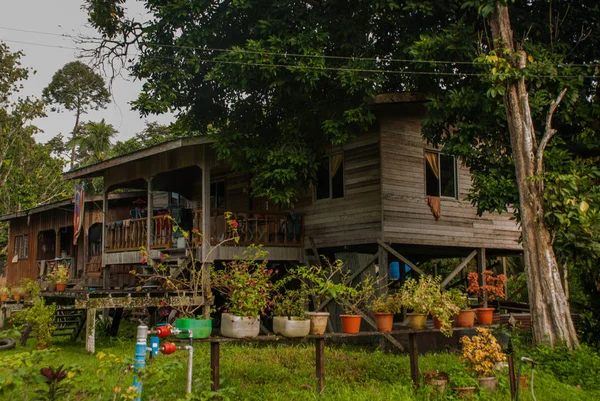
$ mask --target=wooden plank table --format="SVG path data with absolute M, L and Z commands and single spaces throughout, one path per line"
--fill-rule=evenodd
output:
M 273 342 L 290 341 L 294 341 L 306 339 L 312 339 L 315 343 L 315 364 L 317 392 L 321 395 L 324 395 L 325 383 L 325 340 L 335 338 L 346 338 L 372 336 L 380 336 L 383 334 L 374 330 L 370 332 L 361 332 L 356 334 L 338 333 L 327 333 L 323 335 L 311 335 L 297 339 L 292 339 L 274 335 L 267 336 L 263 335 L 254 338 L 240 339 L 224 337 L 213 337 L 195 340 L 202 343 L 210 343 L 211 378 L 212 382 L 211 387 L 212 391 L 217 391 L 220 386 L 220 343 L 227 343 Z M 425 329 L 421 330 L 401 329 L 387 333 L 393 335 L 408 335 L 408 347 L 411 375 L 414 385 L 418 388 L 420 379 L 418 364 L 418 354 L 417 335 L 424 333 L 440 332 L 440 329 Z M 474 330 L 474 327 L 470 328 L 454 328 L 454 331 Z

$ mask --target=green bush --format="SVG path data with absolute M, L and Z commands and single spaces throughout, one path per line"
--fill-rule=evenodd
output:
M 588 390 L 600 390 L 600 382 L 598 379 L 598 372 L 600 372 L 600 356 L 595 350 L 583 343 L 579 349 L 572 351 L 563 346 L 559 346 L 553 349 L 547 346 L 539 346 L 534 349 L 532 357 L 540 369 L 553 375 L 560 381 L 573 386 L 581 386 L 581 388 Z

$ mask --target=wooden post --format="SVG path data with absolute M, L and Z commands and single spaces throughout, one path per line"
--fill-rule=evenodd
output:
M 387 291 L 389 283 L 389 276 L 388 257 L 388 253 L 383 247 L 379 246 L 379 293 L 381 294 Z
M 480 286 L 486 286 L 485 279 L 483 273 L 486 269 L 486 253 L 485 248 L 481 248 L 478 250 L 477 263 L 477 270 L 478 270 Z M 483 296 L 483 307 L 486 308 L 488 307 L 488 302 L 487 295 L 484 291 Z
M 502 269 L 504 275 L 507 279 L 506 261 L 506 257 L 502 257 L 501 259 Z M 504 291 L 505 295 L 504 299 L 507 300 L 508 298 L 508 280 L 506 280 L 504 286 Z
M 324 395 L 325 380 L 324 373 L 325 366 L 324 351 L 324 337 L 315 337 L 316 355 L 316 371 L 317 387 L 317 391 L 319 395 Z
M 210 278 L 210 261 L 207 260 L 210 247 L 210 237 L 211 233 L 210 220 L 210 180 L 211 182 L 209 162 L 208 164 L 206 146 L 203 146 L 202 171 L 202 292 L 204 300 L 203 311 L 203 319 L 210 319 L 210 302 L 207 301 L 211 299 Z
M 102 273 L 102 289 L 110 289 L 110 266 L 105 264 L 105 252 L 107 232 L 107 223 L 108 201 L 108 195 L 109 193 L 107 188 L 105 188 L 103 193 L 102 218 L 102 260 L 102 264 L 103 268 Z M 94 353 L 95 319 L 95 310 L 94 308 L 92 322 L 90 323 L 89 309 L 86 323 L 86 348 L 90 353 Z M 88 348 L 88 345 L 90 341 L 88 330 L 91 324 L 92 326 L 91 352 Z M 109 314 L 109 310 L 105 307 L 103 310 L 103 318 L 108 320 Z
M 86 327 L 86 351 L 91 354 L 95 353 L 95 328 L 96 308 L 87 308 Z
M 149 177 L 147 180 L 147 226 L 146 230 L 147 240 L 146 248 L 148 253 L 150 253 L 152 244 L 153 243 L 152 238 L 152 232 L 153 234 L 152 226 L 153 206 L 152 185 L 153 177 Z M 150 257 L 147 258 L 149 264 Z
M 212 391 L 218 391 L 220 386 L 220 342 L 211 342 L 210 361 L 211 359 L 211 381 L 212 379 L 211 388 Z
M 118 331 L 124 308 L 115 308 L 115 313 L 112 322 L 110 332 L 110 336 L 115 337 L 118 335 Z
M 467 264 L 477 255 L 477 250 L 473 250 L 467 257 L 467 258 L 462 261 L 441 283 L 442 290 L 446 287 L 455 276 L 462 271 Z
M 418 347 L 416 337 L 416 332 L 409 332 L 408 337 L 409 356 L 410 362 L 411 377 L 416 388 L 420 387 L 419 386 L 419 380 L 418 355 Z

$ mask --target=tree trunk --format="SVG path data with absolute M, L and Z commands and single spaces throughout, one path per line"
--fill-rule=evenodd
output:
M 504 99 L 511 141 L 512 154 L 520 197 L 520 209 L 524 254 L 534 339 L 536 343 L 547 343 L 554 346 L 557 342 L 563 342 L 572 349 L 578 346 L 578 341 L 563 288 L 556 258 L 551 243 L 551 236 L 544 219 L 543 181 L 530 179 L 540 172 L 538 167 L 542 165 L 543 150 L 553 133 L 550 125 L 552 113 L 562 98 L 564 91 L 551 107 L 546 120 L 545 134 L 538 147 L 528 99 L 528 94 L 524 79 L 509 81 Z M 490 18 L 494 42 L 498 52 L 504 47 L 509 51 L 505 56 L 514 68 L 524 68 L 526 61 L 526 54 L 522 51 L 515 57 L 512 30 L 507 6 L 497 1 L 495 11 Z
M 71 140 L 74 141 L 75 138 L 77 134 L 78 130 L 81 112 L 81 110 L 80 106 L 77 107 L 76 116 L 76 120 L 75 125 L 73 129 L 72 136 Z M 73 147 L 71 153 L 71 158 L 70 169 L 74 169 L 75 156 L 77 145 L 73 142 Z

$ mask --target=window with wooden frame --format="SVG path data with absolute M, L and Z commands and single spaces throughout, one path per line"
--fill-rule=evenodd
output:
M 344 158 L 343 153 L 337 153 L 323 158 L 320 166 L 317 172 L 315 191 L 315 200 L 343 198 L 344 196 Z
M 21 235 L 15 236 L 14 245 L 14 255 L 16 255 L 18 259 L 27 259 L 28 257 L 28 247 L 29 243 L 28 238 L 28 234 L 23 234 L 25 235 Z
M 456 199 L 458 195 L 457 176 L 457 165 L 455 157 L 437 152 L 425 151 L 426 188 L 426 195 L 431 196 L 443 197 Z

